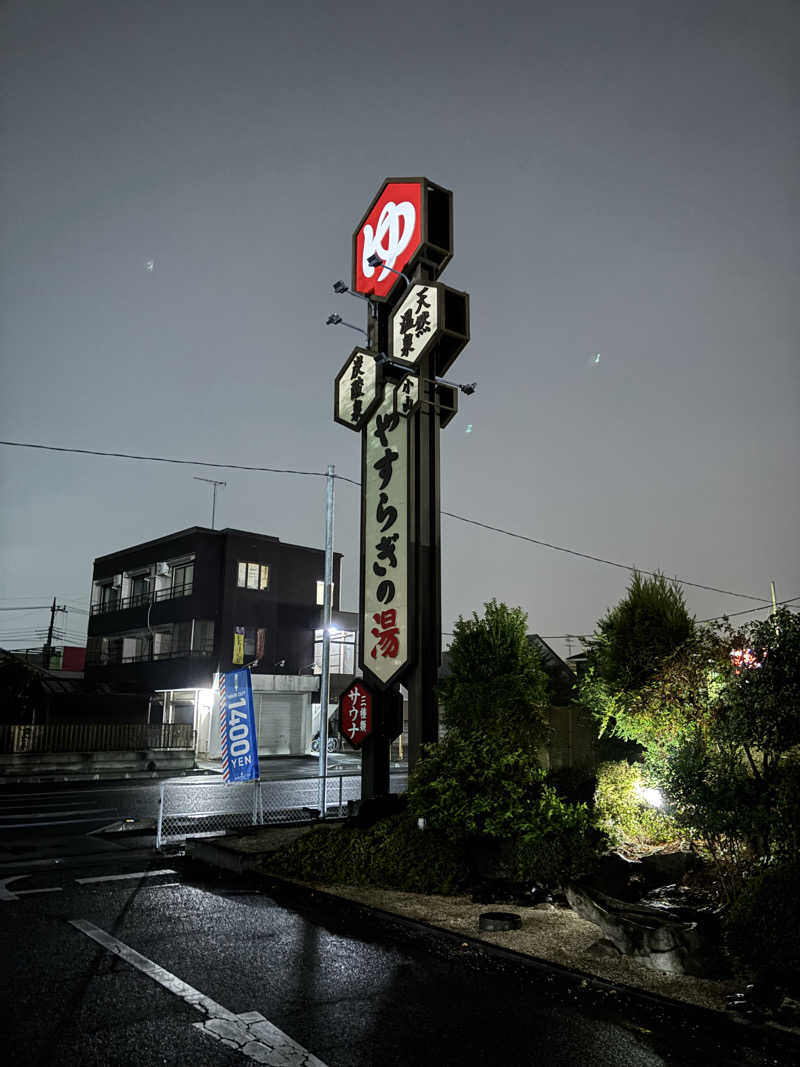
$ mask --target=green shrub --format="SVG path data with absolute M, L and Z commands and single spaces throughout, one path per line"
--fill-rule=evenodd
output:
M 463 842 L 452 836 L 428 829 L 420 832 L 413 817 L 405 813 L 380 821 L 368 829 L 323 827 L 310 832 L 272 855 L 265 864 L 267 871 L 304 880 L 356 886 L 369 885 L 411 892 L 452 894 L 464 889 L 467 881 L 467 867 Z
M 547 829 L 542 832 L 529 832 L 520 836 L 512 846 L 511 877 L 524 883 L 538 883 L 549 886 L 560 885 L 575 878 L 592 873 L 607 842 L 605 835 L 594 826 L 589 810 L 583 805 L 570 805 L 560 818 L 547 820 Z
M 648 784 L 642 767 L 620 761 L 601 764 L 597 772 L 597 787 L 595 795 L 595 813 L 598 826 L 605 831 L 613 847 L 655 845 L 676 841 L 681 835 L 672 818 L 644 802 L 638 790 Z
M 733 957 L 750 968 L 768 964 L 800 965 L 800 862 L 768 867 L 747 881 L 743 890 L 731 907 L 726 918 L 725 930 L 727 946 Z
M 409 809 L 416 817 L 423 817 L 431 828 L 460 835 L 483 834 L 499 838 L 510 838 L 518 835 L 535 810 L 545 786 L 546 773 L 524 749 L 510 747 L 504 740 L 488 735 L 473 734 L 465 738 L 455 731 L 436 745 L 428 746 L 409 781 Z
M 772 830 L 775 852 L 785 862 L 800 862 L 800 749 L 795 749 L 776 773 L 776 779 L 772 809 Z

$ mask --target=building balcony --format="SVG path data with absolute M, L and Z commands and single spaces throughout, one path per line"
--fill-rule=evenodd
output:
M 91 605 L 90 612 L 91 616 L 116 612 L 147 605 L 151 603 L 161 602 L 191 595 L 193 591 L 193 583 L 189 582 L 182 585 L 156 591 L 152 593 L 147 591 L 122 598 L 110 599 Z
M 123 654 L 114 650 L 109 650 L 93 656 L 87 655 L 86 666 L 95 667 L 140 663 L 157 662 L 165 660 L 182 659 L 209 658 L 215 654 L 212 646 L 193 649 L 179 648 L 155 652 L 151 650 L 138 650 L 134 653 Z

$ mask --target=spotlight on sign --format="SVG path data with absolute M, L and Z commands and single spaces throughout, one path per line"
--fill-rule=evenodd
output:
M 345 321 L 340 315 L 333 313 L 326 320 L 326 325 L 343 325 L 360 333 L 367 337 L 368 337 L 367 331 L 358 326 Z
M 369 297 L 353 290 L 341 279 L 333 283 L 332 287 L 335 293 L 339 295 L 347 293 L 362 300 L 369 302 Z
M 367 264 L 374 268 L 382 267 L 384 271 L 388 271 L 403 279 L 407 288 L 412 284 L 406 274 L 388 265 L 376 252 L 367 258 Z

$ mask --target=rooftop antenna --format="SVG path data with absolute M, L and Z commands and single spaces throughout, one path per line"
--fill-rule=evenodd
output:
M 200 480 L 211 484 L 213 488 L 212 495 L 212 506 L 211 529 L 215 529 L 215 511 L 217 487 L 220 486 L 226 487 L 227 483 L 226 481 L 210 479 L 197 476 L 193 476 L 194 480 Z

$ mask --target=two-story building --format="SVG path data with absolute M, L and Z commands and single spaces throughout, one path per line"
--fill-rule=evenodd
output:
M 86 663 L 86 679 L 121 682 L 152 692 L 148 714 L 151 721 L 194 723 L 197 754 L 204 755 L 215 747 L 213 708 L 215 680 L 219 672 L 251 666 L 260 751 L 266 754 L 299 754 L 308 750 L 314 730 L 314 698 L 319 689 L 324 562 L 323 550 L 283 543 L 276 537 L 231 529 L 216 530 L 194 527 L 99 557 L 94 562 Z M 341 553 L 334 554 L 332 671 L 347 677 L 353 675 L 355 652 L 354 616 L 339 612 Z

